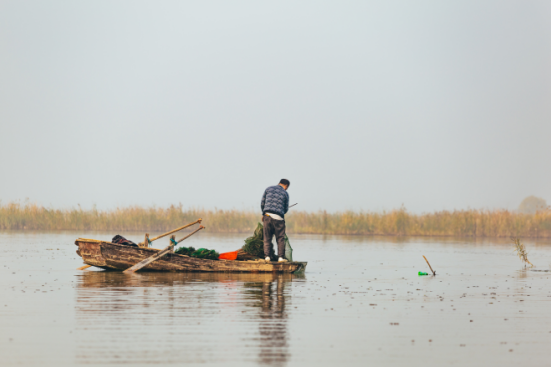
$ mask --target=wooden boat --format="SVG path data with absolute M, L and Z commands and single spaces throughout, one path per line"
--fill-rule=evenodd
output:
M 169 253 L 146 266 L 141 271 L 205 272 L 232 272 L 263 273 L 270 272 L 295 273 L 304 271 L 308 262 L 267 262 L 263 260 L 235 261 L 201 259 L 173 253 Z M 99 240 L 78 238 L 74 243 L 78 247 L 77 254 L 82 257 L 85 264 L 105 269 L 118 270 L 125 270 L 160 251 L 159 249 L 121 245 Z

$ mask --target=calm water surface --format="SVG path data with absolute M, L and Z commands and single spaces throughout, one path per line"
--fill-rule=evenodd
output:
M 551 289 L 550 285 L 551 245 L 549 241 L 526 241 L 536 271 L 523 270 L 508 241 L 494 240 L 297 236 L 291 238 L 295 259 L 309 261 L 306 272 L 302 275 L 143 273 L 127 276 L 117 272 L 75 270 L 82 262 L 73 243 L 76 237 L 109 239 L 113 234 L 97 233 L 46 233 L 2 232 L 0 238 L 0 366 L 148 365 L 155 364 L 305 366 L 365 365 L 382 366 L 514 366 L 549 366 L 551 339 Z M 241 246 L 244 235 L 212 235 L 202 233 L 188 240 L 188 245 L 217 249 L 221 252 L 235 250 Z M 437 277 L 419 277 L 416 272 L 429 270 L 421 255 L 426 255 L 437 272 Z M 125 235 L 138 242 L 144 234 Z

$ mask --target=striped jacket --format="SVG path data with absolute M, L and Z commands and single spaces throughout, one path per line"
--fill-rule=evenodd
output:
M 279 185 L 271 186 L 266 189 L 262 197 L 261 204 L 261 209 L 264 214 L 268 213 L 276 214 L 284 218 L 284 216 L 287 212 L 289 208 L 289 195 L 285 189 Z

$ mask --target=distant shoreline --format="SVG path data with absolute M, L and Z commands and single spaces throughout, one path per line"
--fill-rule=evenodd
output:
M 312 212 L 294 211 L 286 216 L 287 230 L 291 234 L 354 235 L 446 237 L 495 237 L 551 238 L 551 211 L 542 211 L 535 214 L 523 214 L 506 210 L 466 210 L 444 211 L 421 214 L 413 214 L 402 208 L 383 212 L 358 212 L 350 211 L 331 213 L 323 211 Z M 0 230 L 47 230 L 96 231 L 166 231 L 200 218 L 210 233 L 251 233 L 261 218 L 260 213 L 246 210 L 232 210 L 184 209 L 181 205 L 164 208 L 132 206 L 124 207 L 111 210 L 51 209 L 36 204 L 0 203 Z

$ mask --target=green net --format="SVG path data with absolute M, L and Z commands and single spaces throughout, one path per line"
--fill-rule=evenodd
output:
M 263 225 L 260 223 L 258 223 L 253 235 L 245 240 L 245 244 L 242 248 L 243 251 L 249 254 L 260 258 L 264 258 L 263 233 Z M 293 250 L 288 239 L 287 235 L 285 235 L 285 256 L 287 260 L 292 261 L 292 254 Z M 272 245 L 272 250 L 270 254 L 271 259 L 275 261 L 278 258 L 275 254 Z
M 260 258 L 264 258 L 263 239 L 263 227 L 261 223 L 258 223 L 257 227 L 254 232 L 253 236 L 249 237 L 250 238 L 245 239 L 245 243 L 241 250 L 249 254 Z
M 175 253 L 183 255 L 191 256 L 192 253 L 195 252 L 195 248 L 191 247 L 181 247 L 176 250 L 175 249 Z
M 285 256 L 287 260 L 291 262 L 293 261 L 293 257 L 292 256 L 293 250 L 291 246 L 288 238 L 286 234 L 285 237 Z
M 214 250 L 209 250 L 204 248 L 196 249 L 192 247 L 187 248 L 185 247 L 181 247 L 175 251 L 175 253 L 192 257 L 204 259 L 218 260 L 219 254 L 219 253 Z
M 203 248 L 201 248 L 192 253 L 192 257 L 205 259 L 218 260 L 219 254 L 214 250 L 210 250 Z

